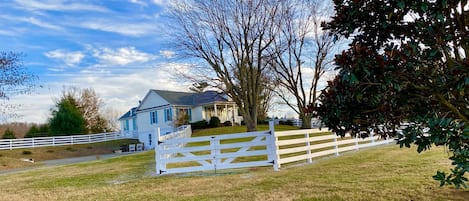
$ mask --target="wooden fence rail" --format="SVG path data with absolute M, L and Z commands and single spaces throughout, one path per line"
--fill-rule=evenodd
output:
M 51 146 L 57 146 L 79 144 L 84 144 L 100 142 L 108 141 L 128 138 L 124 136 L 119 132 L 110 132 L 106 133 L 83 135 L 61 136 L 49 137 L 27 138 L 15 139 L 6 139 L 0 140 L 0 150 L 8 150 L 24 148 L 29 148 Z

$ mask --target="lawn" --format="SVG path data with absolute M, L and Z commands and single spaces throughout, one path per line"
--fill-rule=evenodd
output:
M 40 163 L 35 163 L 25 162 L 20 159 L 32 159 L 36 162 L 47 160 L 60 159 L 65 158 L 85 156 L 89 156 L 114 153 L 112 151 L 120 149 L 120 146 L 124 144 L 136 143 L 139 141 L 128 139 L 123 140 L 117 140 L 97 143 L 87 144 L 72 145 L 60 146 L 48 147 L 30 148 L 24 149 L 4 150 L 0 150 L 0 170 L 12 169 L 16 168 L 20 168 L 29 166 L 40 165 Z
M 47 167 L 27 172 L 4 175 L 0 175 L 0 199 L 9 200 L 469 200 L 469 191 L 447 187 L 439 187 L 437 182 L 430 177 L 438 170 L 448 170 L 450 166 L 447 153 L 441 148 L 435 148 L 430 151 L 418 154 L 414 148 L 409 149 L 405 148 L 401 149 L 396 145 L 383 146 L 345 153 L 338 157 L 332 157 L 320 159 L 309 165 L 283 167 L 281 171 L 276 172 L 270 167 L 232 170 L 217 174 L 211 172 L 177 175 L 154 176 L 154 151 L 146 152 L 130 156 L 123 156 L 117 158 L 73 165 L 54 167 Z

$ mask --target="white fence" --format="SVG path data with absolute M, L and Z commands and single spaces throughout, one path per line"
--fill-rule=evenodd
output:
M 282 164 L 297 162 L 312 162 L 314 158 L 330 155 L 338 155 L 342 152 L 389 143 L 394 139 L 381 139 L 377 136 L 371 136 L 365 139 L 348 137 L 342 138 L 332 133 L 316 129 L 298 130 L 275 132 L 273 122 L 271 122 L 269 131 L 232 134 L 210 136 L 189 138 L 167 139 L 158 138 L 158 144 L 155 148 L 156 166 L 157 174 L 180 173 L 187 172 L 212 170 L 260 166 L 273 166 L 274 170 L 279 170 Z
M 256 132 L 232 134 L 189 138 L 184 138 L 165 140 L 160 139 L 155 151 L 156 161 L 156 166 L 157 174 L 178 173 L 209 170 L 213 170 L 259 166 L 275 166 L 273 155 L 273 136 L 270 131 L 265 132 Z M 246 161 L 235 159 L 246 158 L 251 157 L 252 160 Z M 169 164 L 178 164 L 178 167 L 170 167 Z M 265 156 L 260 158 L 255 156 Z M 188 144 L 188 146 L 183 145 Z
M 79 144 L 84 144 L 100 142 L 122 139 L 127 138 L 124 136 L 122 136 L 120 132 L 112 132 L 108 133 L 85 135 L 60 136 L 50 137 L 28 138 L 14 139 L 8 139 L 0 140 L 0 150 L 27 148 L 41 147 L 50 146 L 57 146 Z

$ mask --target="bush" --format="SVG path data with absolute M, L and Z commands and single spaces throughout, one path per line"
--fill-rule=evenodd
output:
M 286 125 L 293 126 L 293 121 L 291 120 L 288 120 L 284 121 L 279 121 L 279 124 L 282 125 Z
M 208 126 L 208 122 L 206 120 L 202 120 L 200 121 L 196 121 L 198 122 L 191 123 L 191 126 L 192 130 L 203 129 L 207 128 Z
M 212 128 L 220 127 L 221 123 L 219 118 L 217 117 L 212 117 L 210 118 L 209 127 Z
M 263 119 L 265 120 L 258 120 L 257 123 L 259 125 L 268 125 L 269 124 L 269 120 Z
M 231 121 L 225 121 L 223 124 L 223 126 L 232 126 L 233 125 Z
M 13 132 L 14 131 L 12 131 L 8 128 L 7 128 L 2 137 L 4 139 L 16 139 L 16 137 Z
M 28 150 L 25 150 L 21 153 L 24 155 L 31 155 L 32 153 L 32 152 Z

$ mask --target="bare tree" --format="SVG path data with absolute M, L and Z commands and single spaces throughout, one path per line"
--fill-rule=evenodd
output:
M 268 50 L 272 45 L 278 32 L 281 0 L 228 0 L 224 1 L 210 0 L 203 1 L 185 0 L 173 4 L 171 11 L 173 21 L 169 22 L 174 25 L 174 36 L 180 50 L 184 55 L 204 61 L 203 67 L 199 66 L 192 68 L 193 78 L 202 81 L 208 81 L 229 95 L 238 106 L 243 117 L 248 131 L 257 131 L 257 118 L 260 94 L 266 86 L 262 84 L 264 74 L 270 64 L 268 60 L 272 58 Z M 194 73 L 197 69 L 199 73 Z
M 24 94 L 32 91 L 36 80 L 38 78 L 29 72 L 23 67 L 21 62 L 22 54 L 11 52 L 0 52 L 0 120 L 5 120 L 9 118 L 15 116 L 14 110 L 16 109 L 15 105 L 9 104 L 5 101 L 9 100 L 12 95 Z
M 77 108 L 79 109 L 83 116 L 85 123 L 86 132 L 91 133 L 96 133 L 103 132 L 111 130 L 108 125 L 109 121 L 104 118 L 100 111 L 103 105 L 102 100 L 98 96 L 95 91 L 91 88 L 80 89 L 80 88 L 71 86 L 67 89 L 63 91 L 62 97 L 71 97 L 75 100 L 77 104 Z
M 332 51 L 335 47 L 334 38 L 326 31 L 321 28 L 321 23 L 332 10 L 323 1 L 317 0 L 299 0 L 295 1 L 285 1 L 283 16 L 284 19 L 281 25 L 281 31 L 273 44 L 275 47 L 271 49 L 274 58 L 272 68 L 276 75 L 280 89 L 275 90 L 276 94 L 291 108 L 297 113 L 302 121 L 302 128 L 311 128 L 311 124 L 312 114 L 305 111 L 308 105 L 315 104 L 317 100 L 317 93 L 319 80 L 323 77 L 324 73 L 330 69 Z M 312 75 L 312 79 L 306 77 L 307 74 Z

